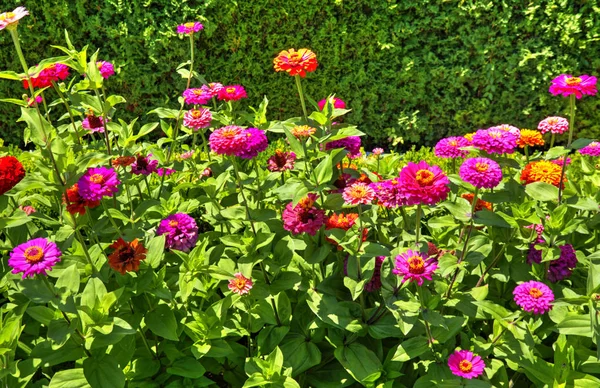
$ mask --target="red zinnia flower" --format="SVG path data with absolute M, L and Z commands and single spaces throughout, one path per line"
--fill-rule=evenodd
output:
M 290 76 L 300 75 L 301 77 L 305 77 L 307 72 L 311 72 L 315 71 L 318 65 L 317 58 L 314 52 L 308 49 L 304 48 L 298 50 L 292 49 L 281 51 L 274 60 L 274 68 L 276 72 L 287 72 Z
M 65 195 L 63 195 L 63 203 L 67 204 L 66 208 L 69 213 L 73 215 L 77 213 L 81 215 L 84 215 L 86 211 L 86 207 L 90 208 L 94 208 L 100 205 L 100 201 L 90 201 L 86 200 L 80 195 L 79 191 L 79 187 L 77 183 L 72 186 L 72 187 L 67 189 Z
M 132 156 L 121 156 L 119 157 L 118 157 L 112 161 L 112 165 L 115 169 L 116 168 L 120 166 L 125 167 L 130 165 L 136 161 L 136 157 Z
M 113 253 L 108 256 L 108 260 L 110 267 L 122 274 L 131 271 L 136 271 L 139 269 L 140 261 L 145 260 L 146 256 L 147 250 L 142 243 L 139 243 L 137 238 L 129 243 L 120 238 L 109 247 L 115 250 Z
M 7 155 L 9 156 L 0 157 L 0 195 L 2 195 L 13 188 L 15 186 L 25 177 L 25 171 L 22 165 L 17 158 L 13 156 Z

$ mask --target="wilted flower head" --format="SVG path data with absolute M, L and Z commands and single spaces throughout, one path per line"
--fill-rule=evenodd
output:
M 11 155 L 0 157 L 0 195 L 2 195 L 10 190 L 15 186 L 25 177 L 26 173 L 21 163 L 18 159 Z
M 212 115 L 209 109 L 202 108 L 198 109 L 192 109 L 185 112 L 183 121 L 183 125 L 194 130 L 194 131 L 198 131 L 200 129 L 205 128 L 210 126 L 212 119 Z
M 346 107 L 346 103 L 342 100 L 334 96 L 333 101 L 334 99 L 333 107 L 336 109 L 345 109 Z M 318 102 L 319 109 L 322 111 L 327 103 L 327 99 L 323 99 Z
M 434 148 L 434 152 L 437 157 L 446 158 L 453 158 L 466 157 L 469 152 L 465 150 L 461 150 L 460 148 L 470 146 L 469 141 L 463 137 L 450 137 L 439 140 Z
M 497 186 L 502 179 L 502 171 L 497 162 L 487 158 L 471 158 L 464 161 L 459 170 L 459 174 L 462 179 L 478 188 L 493 188 Z
M 307 125 L 301 125 L 299 126 L 294 126 L 290 131 L 292 135 L 299 139 L 305 139 L 311 136 L 316 132 L 316 128 L 311 127 Z
M 600 142 L 594 141 L 586 146 L 586 147 L 580 149 L 579 152 L 582 155 L 594 156 L 596 157 L 600 156 Z
M 166 235 L 165 244 L 165 249 L 176 249 L 184 252 L 188 252 L 195 246 L 198 236 L 198 228 L 194 219 L 190 216 L 184 213 L 178 213 L 169 216 L 161 221 L 156 233 L 158 235 Z
M 373 200 L 375 196 L 374 190 L 366 184 L 361 182 L 358 182 L 346 187 L 343 192 L 342 195 L 346 204 L 356 205 L 363 204 L 370 204 Z
M 326 150 L 338 148 L 343 148 L 347 150 L 350 158 L 360 156 L 361 138 L 358 136 L 350 136 L 345 138 L 333 141 L 326 143 L 325 148 Z
M 596 77 L 587 75 L 575 76 L 568 74 L 562 74 L 553 79 L 549 89 L 550 93 L 556 96 L 560 94 L 565 97 L 574 94 L 578 100 L 584 95 L 595 95 L 597 92 L 596 85 L 597 81 Z
M 97 168 L 89 168 L 85 174 L 78 180 L 79 193 L 84 200 L 89 201 L 100 201 L 104 196 L 111 197 L 118 191 L 117 187 L 120 182 L 114 169 L 103 167 Z
M 218 99 L 228 102 L 229 101 L 237 101 L 243 98 L 248 98 L 245 89 L 240 85 L 233 85 L 231 86 L 224 86 L 218 93 Z
M 409 250 L 395 257 L 395 268 L 393 269 L 393 273 L 400 276 L 403 276 L 402 283 L 408 281 L 415 282 L 420 286 L 423 284 L 424 280 L 432 280 L 432 274 L 438 266 L 436 261 L 427 257 L 426 255 L 420 252 L 409 249 Z
M 287 72 L 290 76 L 300 75 L 301 77 L 305 77 L 307 72 L 311 72 L 315 71 L 318 65 L 317 58 L 314 52 L 308 49 L 304 48 L 297 50 L 290 48 L 291 49 L 281 51 L 274 60 L 274 68 L 276 72 Z
M 234 293 L 241 295 L 248 294 L 251 289 L 252 289 L 253 283 L 251 279 L 246 277 L 240 273 L 234 274 L 234 278 L 229 280 L 228 288 Z
M 63 196 L 63 203 L 67 204 L 66 208 L 69 213 L 73 215 L 77 213 L 77 214 L 84 215 L 86 211 L 86 207 L 89 208 L 94 208 L 100 205 L 100 200 L 96 200 L 90 201 L 85 199 L 80 195 L 79 190 L 79 186 L 76 182 L 72 187 L 68 188 Z
M 567 132 L 569 129 L 569 124 L 566 118 L 555 116 L 551 116 L 553 117 L 548 117 L 541 121 L 538 125 L 538 130 L 543 134 L 550 132 L 554 134 L 561 134 Z
M 32 277 L 36 274 L 47 275 L 46 271 L 51 270 L 54 265 L 59 262 L 62 254 L 58 247 L 55 243 L 50 241 L 45 238 L 35 238 L 17 246 L 13 249 L 8 260 L 8 265 L 13 268 L 12 274 L 23 273 L 23 278 Z
M 149 158 L 153 155 L 149 153 L 146 157 L 141 154 L 138 154 L 135 161 L 131 166 L 131 170 L 132 174 L 139 175 L 149 175 L 156 171 L 158 166 L 158 161 Z
M 127 242 L 121 238 L 120 238 L 109 247 L 115 250 L 108 257 L 108 262 L 111 268 L 120 273 L 124 274 L 131 271 L 135 272 L 139 270 L 140 261 L 146 259 L 147 250 L 141 242 L 139 242 L 137 238 L 130 242 Z
M 499 154 L 507 153 L 509 154 L 513 153 L 517 145 L 518 135 L 511 132 L 492 127 L 492 128 L 485 130 L 481 129 L 476 132 L 472 139 L 472 145 L 490 154 L 494 153 Z
M 112 63 L 107 61 L 98 61 L 96 64 L 101 75 L 104 79 L 108 79 L 111 76 L 115 74 L 114 67 Z
M 19 20 L 30 13 L 28 11 L 25 7 L 20 6 L 15 9 L 11 12 L 5 12 L 0 14 L 0 30 L 7 29 L 11 30 L 17 28 Z
M 419 204 L 432 205 L 437 203 L 446 199 L 450 189 L 448 179 L 439 166 L 430 166 L 425 160 L 418 163 L 409 162 L 401 171 L 398 179 L 401 194 L 406 198 L 406 205 L 415 205 Z
M 199 88 L 193 88 L 187 89 L 182 93 L 183 97 L 186 104 L 200 105 L 204 105 L 208 103 L 214 96 L 214 95 L 209 88 L 203 85 L 203 87 Z
M 322 227 L 325 222 L 325 211 L 314 206 L 315 201 L 317 197 L 315 193 L 310 193 L 304 198 L 300 200 L 295 207 L 292 203 L 288 203 L 285 208 L 282 215 L 284 229 L 289 231 L 294 234 L 307 233 L 314 236 L 318 230 Z
M 517 144 L 520 148 L 524 148 L 526 146 L 532 147 L 535 146 L 540 146 L 544 145 L 544 140 L 541 132 L 527 129 L 520 130 L 520 136 L 518 140 L 517 139 Z
M 481 357 L 475 355 L 471 352 L 467 350 L 458 350 L 449 356 L 448 361 L 448 365 L 453 375 L 469 379 L 475 378 L 483 374 L 485 368 L 485 364 Z
M 554 300 L 554 295 L 551 289 L 543 283 L 533 280 L 519 284 L 513 291 L 514 299 L 517 305 L 527 312 L 533 312 L 533 314 L 543 314 L 552 308 L 551 304 Z
M 525 166 L 520 178 L 526 185 L 535 182 L 544 182 L 553 185 L 557 187 L 561 184 L 560 180 L 562 171 L 562 167 L 549 161 L 543 160 L 531 162 Z M 567 181 L 565 176 L 563 182 Z
M 199 31 L 203 29 L 203 25 L 199 22 L 188 22 L 177 26 L 177 33 L 180 34 L 184 34 L 189 35 Z
M 281 172 L 293 169 L 296 158 L 295 152 L 285 152 L 280 150 L 276 150 L 274 155 L 269 158 L 267 162 L 268 163 L 267 170 L 274 172 Z

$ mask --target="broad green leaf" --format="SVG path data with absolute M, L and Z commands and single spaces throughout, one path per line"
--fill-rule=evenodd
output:
M 83 368 L 77 368 L 75 369 L 63 370 L 55 373 L 51 380 L 48 388 L 87 388 L 92 387 L 88 383 L 86 377 L 85 377 Z
M 56 283 L 56 288 L 59 290 L 66 289 L 70 294 L 74 295 L 78 293 L 80 284 L 80 275 L 76 264 L 73 264 L 63 271 Z
M 179 339 L 177 333 L 177 323 L 173 312 L 169 306 L 165 304 L 160 304 L 153 310 L 146 314 L 145 321 L 147 325 L 153 333 L 160 336 L 173 341 L 178 341 Z
M 200 362 L 191 357 L 185 357 L 175 361 L 171 366 L 167 368 L 167 372 L 171 374 L 185 377 L 193 379 L 196 379 L 204 375 L 206 370 Z
M 125 376 L 122 370 L 117 366 L 116 361 L 112 359 L 108 355 L 104 355 L 99 358 L 86 358 L 83 363 L 84 374 L 88 382 L 92 388 L 105 388 L 109 387 L 114 388 L 123 388 L 125 385 Z
M 558 198 L 558 188 L 554 186 L 544 182 L 535 182 L 527 185 L 525 189 L 526 193 L 532 198 L 539 201 L 556 201 Z
M 165 235 L 154 236 L 146 246 L 148 250 L 146 258 L 146 262 L 150 267 L 154 268 L 158 268 L 163 260 L 165 247 Z
M 335 350 L 334 354 L 337 360 L 343 365 L 347 372 L 351 374 L 357 381 L 366 386 L 374 386 L 375 381 L 377 381 L 381 375 L 382 371 L 382 365 L 379 359 L 373 352 L 363 345 L 358 343 L 353 343 L 348 346 L 339 347 Z

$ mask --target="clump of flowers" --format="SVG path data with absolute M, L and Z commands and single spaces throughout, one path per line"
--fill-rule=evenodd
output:
M 297 50 L 290 48 L 291 49 L 281 51 L 273 60 L 275 72 L 287 72 L 290 76 L 300 75 L 301 77 L 305 77 L 307 72 L 312 72 L 316 70 L 318 63 L 315 53 L 305 47 Z
M 485 368 L 485 364 L 482 358 L 467 350 L 458 350 L 449 356 L 448 361 L 448 365 L 451 371 L 454 375 L 468 379 L 476 378 L 483 374 Z
M 256 128 L 249 128 L 244 130 L 242 134 L 245 138 L 245 146 L 240 149 L 235 155 L 242 158 L 247 159 L 251 159 L 257 156 L 261 152 L 267 149 L 268 145 L 268 140 L 264 131 Z
M 342 194 L 344 201 L 348 204 L 354 205 L 365 204 L 370 204 L 373 200 L 375 196 L 375 192 L 368 184 L 361 182 L 357 182 L 345 188 Z
M 183 97 L 186 104 L 200 105 L 204 105 L 208 103 L 215 95 L 210 89 L 210 88 L 203 85 L 201 88 L 193 88 L 187 89 L 182 93 Z
M 553 134 L 563 134 L 569 130 L 569 124 L 567 119 L 562 117 L 555 116 L 551 116 L 544 119 L 538 125 L 538 130 L 543 134 L 550 132 Z
M 500 129 L 496 127 L 493 127 L 485 130 L 481 129 L 476 132 L 472 139 L 472 145 L 490 154 L 494 153 L 496 154 L 513 153 L 517 145 L 518 135 L 514 133 Z
M 177 26 L 177 33 L 179 34 L 190 35 L 196 32 L 203 30 L 203 25 L 199 22 L 188 22 Z
M 539 161 L 529 162 L 525 167 L 521 174 L 520 180 L 524 182 L 524 184 L 529 184 L 535 182 L 544 182 L 558 187 L 561 183 L 560 181 L 562 168 L 560 165 L 544 160 Z M 566 182 L 566 178 L 564 178 L 562 182 Z
M 219 100 L 226 101 L 226 102 L 233 101 L 237 101 L 243 98 L 248 98 L 245 89 L 240 85 L 233 85 L 231 86 L 225 86 L 219 91 L 217 96 Z
M 250 278 L 246 278 L 243 274 L 239 273 L 234 274 L 234 278 L 229 280 L 228 287 L 232 292 L 240 295 L 244 295 L 249 293 L 253 286 L 253 282 Z
M 183 121 L 183 125 L 194 130 L 194 131 L 198 131 L 200 129 L 205 128 L 210 126 L 212 119 L 212 115 L 209 109 L 203 108 L 198 109 L 192 109 L 185 112 Z
M 393 273 L 402 277 L 402 283 L 407 281 L 416 282 L 418 286 L 421 286 L 425 280 L 432 280 L 432 274 L 438 266 L 436 260 L 432 259 L 420 252 L 409 249 L 409 250 L 395 257 L 395 268 L 393 269 Z
M 59 63 L 49 65 L 42 70 L 37 76 L 30 77 L 31 81 L 33 87 L 38 88 L 43 88 L 52 86 L 52 83 L 57 81 L 66 79 L 69 75 L 69 69 L 67 65 Z M 25 89 L 29 88 L 29 84 L 27 79 L 23 79 L 23 85 Z
M 288 203 L 282 214 L 283 224 L 284 229 L 289 231 L 294 234 L 307 233 L 314 236 L 317 232 L 325 223 L 325 211 L 314 206 L 317 195 L 311 192 L 308 196 L 300 200 L 295 207 L 292 203 Z
M 580 149 L 579 152 L 582 155 L 592 156 L 596 157 L 600 156 L 600 142 L 595 141 Z
M 527 129 L 520 130 L 520 136 L 517 142 L 517 144 L 521 149 L 527 146 L 531 147 L 538 146 L 544 146 L 544 140 L 541 132 Z
M 459 170 L 459 175 L 464 181 L 469 183 L 478 188 L 493 188 L 497 186 L 502 179 L 502 171 L 498 163 L 488 158 L 472 158 L 464 161 Z
M 475 212 L 480 211 L 484 209 L 491 211 L 492 211 L 492 204 L 489 202 L 482 200 L 478 198 L 476 202 L 475 208 Z M 460 196 L 465 199 L 470 203 L 472 204 L 474 199 L 474 194 L 472 193 L 465 193 Z
M 89 112 L 86 117 L 82 122 L 82 127 L 88 131 L 92 133 L 104 133 L 104 119 L 100 116 L 96 116 L 93 112 Z
M 267 169 L 272 172 L 281 172 L 293 169 L 296 158 L 296 153 L 289 151 L 290 152 L 285 152 L 278 149 L 268 160 Z
M 549 92 L 554 95 L 561 95 L 565 97 L 571 95 L 575 95 L 578 100 L 585 95 L 595 95 L 597 92 L 596 85 L 597 81 L 596 77 L 587 75 L 575 76 L 568 74 L 562 74 L 552 80 Z
M 139 242 L 137 238 L 130 242 L 127 242 L 121 238 L 120 238 L 109 247 L 115 250 L 108 257 L 108 262 L 111 268 L 120 273 L 124 274 L 131 271 L 135 272 L 139 270 L 140 261 L 145 260 L 147 251 L 143 244 Z
M 108 79 L 111 76 L 115 74 L 114 67 L 112 63 L 107 61 L 98 61 L 96 64 L 101 75 L 104 79 Z
M 342 100 L 334 96 L 333 101 L 334 99 L 333 107 L 336 109 L 345 109 L 346 107 L 346 103 Z M 319 110 L 323 110 L 327 102 L 327 99 L 323 99 L 318 102 L 318 104 Z
M 519 284 L 513 291 L 514 299 L 517 305 L 527 312 L 532 312 L 537 315 L 543 314 L 552 308 L 551 304 L 554 300 L 554 295 L 551 289 L 543 283 L 533 280 Z
M 131 170 L 132 174 L 139 175 L 146 175 L 146 176 L 150 175 L 157 170 L 158 164 L 157 160 L 150 159 L 151 153 L 145 156 L 138 154 L 135 161 L 131 166 Z
M 398 180 L 400 189 L 402 194 L 406 199 L 406 205 L 415 205 L 419 204 L 432 205 L 437 203 L 446 199 L 450 190 L 448 179 L 439 166 L 430 166 L 425 160 L 418 163 L 409 162 L 400 172 Z
M 87 200 L 80 195 L 79 190 L 79 186 L 76 182 L 72 187 L 68 188 L 63 196 L 63 203 L 67 204 L 66 208 L 68 212 L 72 215 L 76 214 L 83 215 L 86 213 L 86 208 L 94 208 L 100 205 L 100 200 Z
M 29 14 L 28 10 L 24 7 L 20 6 L 15 9 L 11 12 L 5 12 L 0 14 L 0 30 L 7 29 L 11 30 L 16 29 L 19 21 L 21 19 Z
M 393 208 L 401 206 L 404 206 L 407 202 L 405 195 L 404 195 L 398 179 L 393 179 L 372 183 L 369 186 L 374 190 L 378 205 L 383 206 L 387 208 Z
M 13 156 L 8 155 L 6 156 L 0 157 L 0 195 L 2 195 L 10 190 L 20 182 L 24 178 L 26 174 L 25 170 L 19 160 Z
M 79 195 L 86 201 L 100 201 L 104 196 L 111 197 L 118 191 L 118 185 L 122 182 L 120 182 L 114 169 L 103 167 L 97 168 L 89 168 L 85 174 L 78 180 Z
M 290 133 L 296 137 L 298 139 L 306 139 L 313 135 L 316 131 L 316 128 L 311 127 L 307 125 L 302 125 L 298 126 L 294 126 L 291 130 Z
M 434 148 L 434 153 L 437 157 L 446 158 L 462 158 L 467 156 L 469 152 L 465 150 L 461 150 L 460 148 L 470 146 L 469 141 L 463 137 L 450 137 L 439 140 Z
M 185 252 L 189 252 L 195 245 L 198 238 L 198 228 L 194 219 L 186 213 L 177 213 L 172 215 L 171 215 L 161 221 L 157 230 L 156 235 L 166 235 L 165 244 L 165 249 L 175 249 Z
M 325 144 L 326 150 L 338 148 L 345 148 L 348 152 L 350 158 L 360 156 L 361 140 L 359 136 L 350 136 L 342 139 L 336 140 L 330 142 Z
M 17 246 L 11 252 L 8 261 L 8 265 L 13 268 L 12 274 L 23 273 L 22 278 L 32 277 L 36 274 L 47 275 L 46 271 L 51 270 L 54 265 L 59 262 L 62 254 L 58 247 L 55 243 L 50 241 L 45 238 L 35 238 Z

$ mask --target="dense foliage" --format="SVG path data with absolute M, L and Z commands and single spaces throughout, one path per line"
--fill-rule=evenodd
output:
M 32 16 L 22 30 L 33 62 L 59 53 L 49 46 L 62 39 L 64 28 L 70 32 L 77 46 L 90 45 L 92 50 L 99 48 L 121 71 L 120 78 L 108 87 L 128 100 L 123 116 L 130 119 L 160 105 L 177 100 L 177 94 L 170 86 L 179 78 L 171 63 L 179 61 L 187 48 L 174 33 L 175 21 L 200 18 L 206 28 L 198 46 L 198 71 L 226 83 L 246 85 L 251 99 L 258 100 L 267 95 L 277 109 L 269 112 L 271 119 L 283 119 L 300 113 L 296 97 L 280 92 L 287 87 L 285 80 L 272 73 L 269 66 L 275 53 L 288 47 L 311 47 L 323 61 L 318 73 L 311 75 L 312 82 L 307 85 L 307 95 L 318 101 L 331 92 L 349 102 L 349 118 L 375 141 L 400 137 L 410 142 L 429 143 L 449 134 L 463 134 L 481 127 L 508 122 L 523 128 L 535 127 L 540 116 L 563 113 L 564 106 L 547 96 L 546 89 L 551 75 L 564 72 L 593 73 L 600 65 L 598 0 L 579 2 L 564 0 L 525 1 L 516 0 L 443 2 L 422 0 L 374 2 L 370 0 L 334 1 L 306 0 L 301 7 L 294 2 L 216 0 L 203 2 L 162 0 L 106 1 L 101 3 L 59 0 L 38 0 L 30 4 Z M 587 100 L 578 106 L 585 112 L 579 129 L 588 136 L 600 134 L 598 101 Z M 6 106 L 0 106 L 0 137 L 13 142 L 18 141 L 15 112 Z M 18 65 L 17 58 L 8 50 L 1 50 L 0 61 L 11 69 Z M 0 87 L 0 98 L 20 95 L 18 86 L 4 83 Z M 2 35 L 0 45 L 10 45 L 9 36 Z

